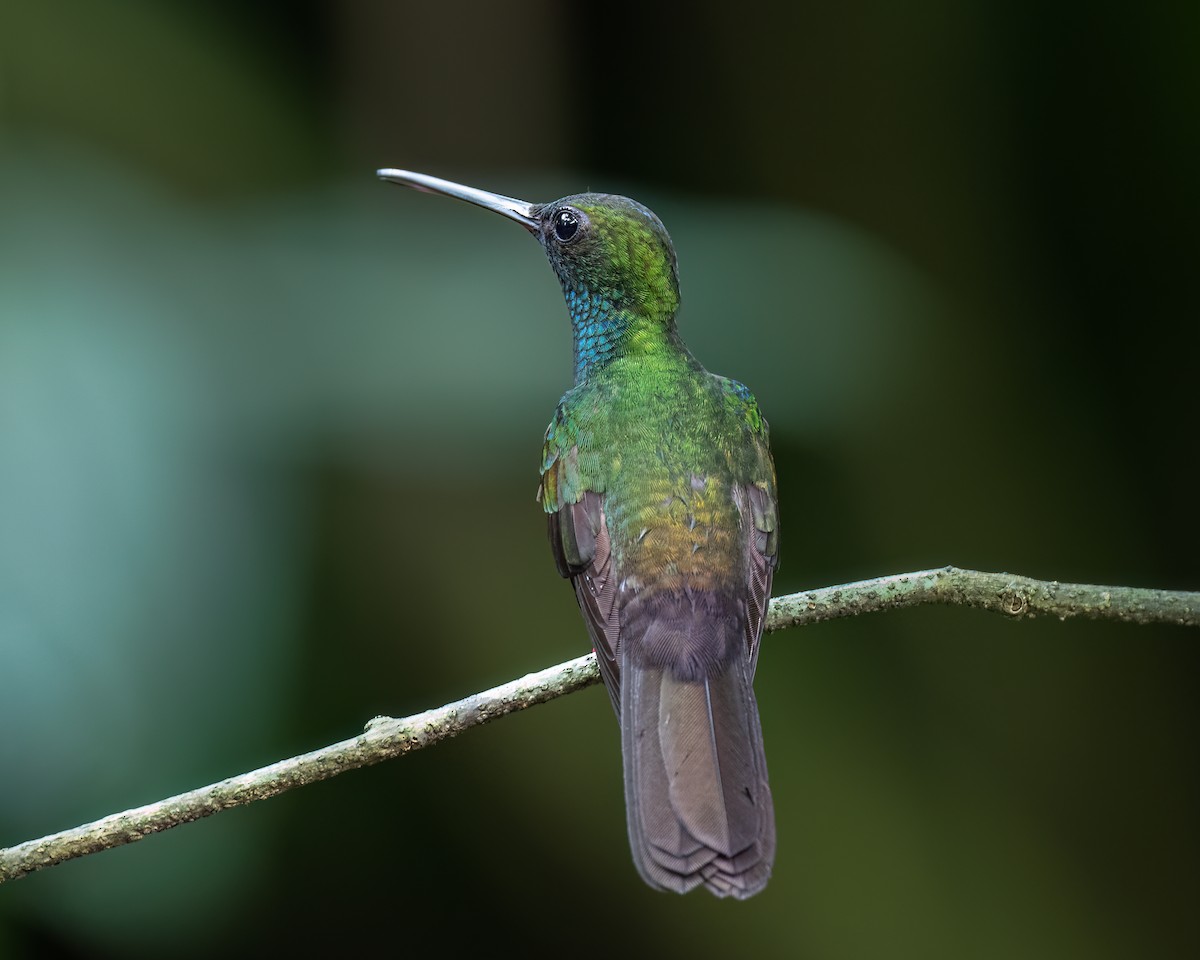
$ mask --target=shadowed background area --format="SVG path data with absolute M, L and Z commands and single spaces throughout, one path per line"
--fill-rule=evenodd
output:
M 706 366 L 750 384 L 772 424 L 784 527 L 776 593 L 947 563 L 1067 580 L 1198 589 L 1196 256 L 1200 6 L 973 2 L 781 4 L 751 11 L 703 1 L 669 13 L 633 3 L 278 3 L 15 2 L 0 15 L 0 846 L 13 844 L 353 735 L 371 715 L 412 713 L 583 652 L 587 640 L 569 588 L 556 577 L 534 495 L 543 429 L 571 375 L 569 322 L 538 245 L 500 217 L 375 181 L 377 166 L 423 170 L 534 201 L 592 189 L 632 194 L 663 217 L 680 254 L 683 336 Z M 1195 636 L 1179 629 L 1035 621 L 1016 625 L 975 611 L 926 609 L 767 637 L 757 685 L 778 821 L 779 859 L 767 892 L 743 904 L 653 894 L 635 876 L 625 838 L 618 734 L 605 693 L 594 688 L 417 754 L 0 887 L 0 957 L 204 957 L 229 944 L 280 951 L 403 949 L 642 956 L 1109 958 L 1183 955 L 1196 948 Z

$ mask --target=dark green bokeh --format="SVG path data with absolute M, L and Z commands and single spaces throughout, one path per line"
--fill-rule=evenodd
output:
M 523 231 L 479 211 L 375 183 L 376 166 L 419 168 L 536 201 L 587 188 L 631 192 L 662 215 L 680 252 L 685 337 L 706 365 L 751 384 L 772 424 L 785 526 L 779 592 L 950 562 L 1051 578 L 1196 589 L 1200 582 L 1195 466 L 1198 358 L 1195 220 L 1200 212 L 1196 7 L 971 3 L 780 5 L 753 15 L 710 2 L 688 6 L 685 23 L 634 4 L 237 4 L 10 4 L 0 20 L 0 726 L 0 845 L 18 842 L 343 738 L 376 713 L 411 713 L 579 653 L 587 641 L 569 590 L 556 578 L 533 495 L 542 430 L 570 375 L 568 323 L 551 273 Z M 1181 630 L 1037 621 L 1015 625 L 973 611 L 923 610 L 775 635 L 765 643 L 758 683 L 781 847 L 772 886 L 744 905 L 656 895 L 639 883 L 626 850 L 617 733 L 605 695 L 592 689 L 434 749 L 0 887 L 0 956 L 202 956 L 229 945 L 359 953 L 392 947 L 611 955 L 618 934 L 672 956 L 1103 958 L 1179 955 L 1196 948 L 1195 638 Z

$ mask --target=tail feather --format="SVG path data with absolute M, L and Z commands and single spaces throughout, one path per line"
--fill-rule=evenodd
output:
M 682 892 L 703 884 L 717 896 L 749 897 L 763 888 L 770 874 L 775 844 L 773 811 L 748 658 L 734 646 L 735 656 L 702 657 L 707 667 L 697 675 L 694 656 L 679 670 L 639 655 L 636 644 L 626 643 L 622 655 L 621 714 L 629 833 L 637 868 L 651 886 Z M 687 616 L 674 619 L 675 628 L 692 635 Z M 711 636 L 715 624 L 706 616 L 701 631 Z M 677 637 L 676 649 L 688 648 L 686 636 Z M 672 622 L 660 617 L 657 624 Z

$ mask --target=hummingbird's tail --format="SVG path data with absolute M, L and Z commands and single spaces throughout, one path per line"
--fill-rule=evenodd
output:
M 655 617 L 637 643 L 627 644 L 622 652 L 621 717 L 628 826 L 635 863 L 644 880 L 653 887 L 684 893 L 703 883 L 716 896 L 750 897 L 766 886 L 775 853 L 775 828 L 758 712 L 739 617 L 710 619 L 694 608 L 682 616 Z M 729 656 L 693 656 L 699 649 L 730 652 Z M 686 650 L 694 654 L 681 660 L 676 655 Z M 718 635 L 729 632 L 729 642 Z

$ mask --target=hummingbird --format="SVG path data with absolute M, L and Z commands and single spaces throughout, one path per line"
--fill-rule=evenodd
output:
M 750 391 L 740 382 L 709 373 L 686 348 L 675 323 L 680 300 L 676 253 L 665 227 L 650 209 L 624 196 L 585 192 L 548 203 L 531 203 L 414 172 L 382 168 L 379 178 L 474 204 L 521 224 L 540 243 L 562 287 L 573 330 L 574 385 L 562 396 L 544 437 L 538 498 L 546 515 L 550 546 L 560 575 L 572 583 L 621 732 L 628 833 L 636 869 L 652 888 L 683 893 L 702 885 L 718 897 L 747 898 L 765 888 L 775 856 L 774 816 L 753 681 L 778 548 L 777 492 L 766 421 Z

